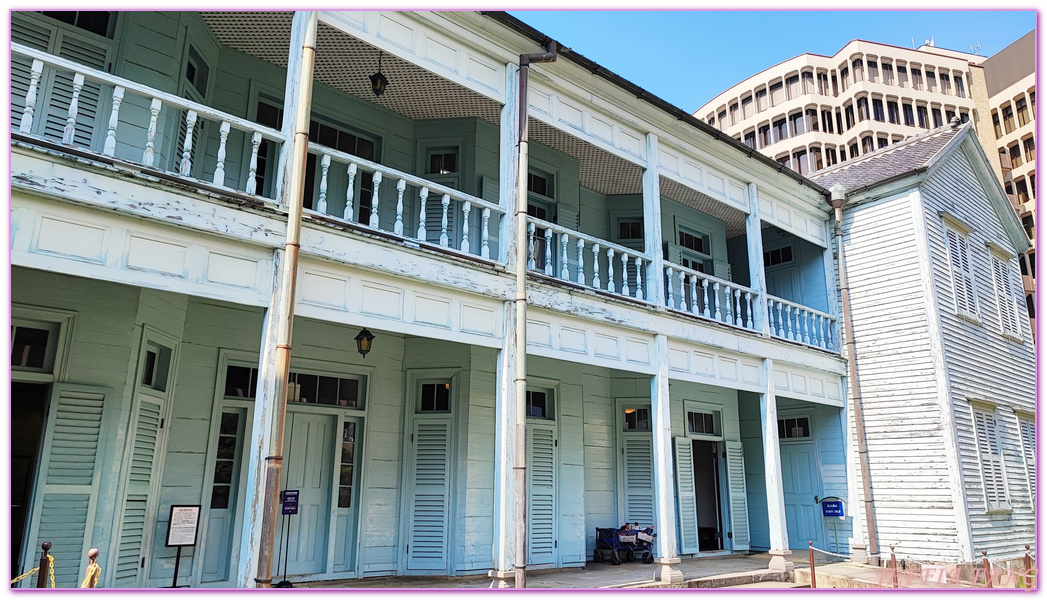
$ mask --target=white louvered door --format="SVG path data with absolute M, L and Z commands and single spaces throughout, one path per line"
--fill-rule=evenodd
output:
M 55 563 L 55 577 L 57 588 L 77 587 L 86 564 L 86 553 L 92 542 L 92 529 L 99 487 L 100 447 L 103 443 L 103 410 L 108 390 L 92 386 L 54 384 L 33 501 L 30 533 L 28 537 L 26 565 L 32 565 L 39 556 L 41 541 L 50 541 L 55 555 L 60 547 L 66 559 Z M 35 584 L 35 578 L 27 578 L 21 585 L 28 588 Z
M 727 465 L 731 530 L 730 537 L 733 543 L 732 550 L 736 551 L 749 550 L 750 544 L 749 525 L 747 507 L 747 500 L 742 443 L 737 441 L 726 441 Z
M 114 587 L 140 587 L 144 585 L 143 550 L 151 540 L 150 498 L 157 469 L 156 465 L 160 444 L 163 404 L 157 399 L 143 395 L 138 398 L 137 406 L 132 418 L 133 430 L 128 434 L 131 441 L 126 485 L 123 497 L 117 555 L 114 563 Z
M 448 566 L 449 510 L 451 456 L 451 417 L 435 417 L 415 418 L 412 432 L 411 474 L 410 519 L 408 526 L 407 568 L 411 570 L 446 570 Z
M 527 565 L 548 565 L 555 564 L 557 560 L 557 541 L 556 476 L 557 454 L 556 429 L 554 425 L 532 423 L 527 425 L 527 463 L 528 485 L 527 526 L 528 537 L 527 542 Z
M 987 510 L 1002 510 L 1008 508 L 1005 478 L 995 418 L 994 414 L 975 409 L 974 414 L 976 432 Z
M 697 503 L 695 489 L 694 465 L 691 439 L 684 437 L 675 437 L 674 441 L 676 470 L 675 475 L 676 482 L 679 535 L 679 554 L 692 554 L 699 552 L 697 509 Z
M 654 525 L 653 455 L 651 432 L 637 434 L 623 434 L 623 461 L 624 503 L 625 520 L 630 523 L 638 522 L 643 527 Z

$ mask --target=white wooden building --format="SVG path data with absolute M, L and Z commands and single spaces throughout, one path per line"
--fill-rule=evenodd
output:
M 825 187 L 842 186 L 846 194 L 843 223 L 844 262 L 856 343 L 856 364 L 868 450 L 869 474 L 876 543 L 882 553 L 892 544 L 900 555 L 931 561 L 952 563 L 980 560 L 982 550 L 993 560 L 1002 561 L 1023 556 L 1027 544 L 1035 547 L 1035 372 L 1034 349 L 1017 258 L 1030 244 L 970 125 L 953 123 L 811 176 Z M 856 516 L 867 500 L 858 467 L 851 493 Z M 853 410 L 850 436 L 857 440 Z
M 657 577 L 673 579 L 678 558 L 770 549 L 774 568 L 789 568 L 788 548 L 831 544 L 816 498 L 847 495 L 846 406 L 827 192 L 573 52 L 561 51 L 555 62 L 532 65 L 528 96 L 526 398 L 515 394 L 515 241 L 520 55 L 543 51 L 544 36 L 501 12 L 137 12 L 12 13 L 11 234 L 13 572 L 31 567 L 42 541 L 52 541 L 60 586 L 75 585 L 91 546 L 101 549 L 104 587 L 170 586 L 176 555 L 165 541 L 171 505 L 201 505 L 199 541 L 182 551 L 179 583 L 197 587 L 252 586 L 257 573 L 263 467 L 272 431 L 274 331 L 288 222 L 285 168 L 292 152 L 301 43 L 316 31 L 306 183 L 301 233 L 281 489 L 299 490 L 299 514 L 279 523 L 276 557 L 292 581 L 426 574 L 510 574 L 516 565 L 566 568 L 592 559 L 595 528 L 634 522 L 657 527 Z M 524 490 L 513 484 L 515 413 L 526 408 L 528 479 Z M 527 500 L 527 555 L 515 556 L 513 503 Z M 365 327 L 375 335 L 371 353 L 358 355 L 354 338 Z M 383 95 L 372 94 L 369 77 L 380 70 L 389 83 Z

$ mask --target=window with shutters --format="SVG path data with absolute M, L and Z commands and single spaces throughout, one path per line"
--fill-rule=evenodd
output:
M 1010 510 L 1006 486 L 1006 480 L 1004 465 L 995 412 L 972 406 L 976 439 L 986 507 L 986 512 L 1005 512 Z
M 972 265 L 970 257 L 968 235 L 959 229 L 946 224 L 946 238 L 952 277 L 955 310 L 959 315 L 977 319 L 977 304 Z
M 646 399 L 629 399 L 618 403 L 618 421 L 620 450 L 619 503 L 619 517 L 631 523 L 636 521 L 642 525 L 653 525 L 655 516 L 653 454 L 650 412 L 650 401 Z
M 1036 479 L 1035 459 L 1036 453 L 1036 441 L 1035 424 L 1034 419 L 1018 417 L 1018 423 L 1021 440 L 1022 450 L 1030 496 L 1035 503 Z
M 992 273 L 1002 334 L 1021 339 L 1021 328 L 1019 322 L 1018 299 L 1016 286 L 1012 286 L 1012 280 L 1010 276 L 1010 260 L 992 254 L 991 259 Z

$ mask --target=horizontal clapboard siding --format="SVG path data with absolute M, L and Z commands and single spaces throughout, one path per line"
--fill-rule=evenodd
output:
M 1019 306 L 1018 320 L 1023 342 L 1019 343 L 1003 337 L 988 241 L 1013 251 L 1000 221 L 981 187 L 971 166 L 962 153 L 955 153 L 922 184 L 928 240 L 941 322 L 945 359 L 949 375 L 949 391 L 956 423 L 963 484 L 975 555 L 984 550 L 996 558 L 1018 556 L 1033 539 L 1034 516 L 1024 467 L 1023 452 L 1013 410 L 1032 412 L 1034 407 L 1035 375 L 1030 326 L 1024 305 Z M 1008 499 L 1013 512 L 1003 515 L 986 513 L 986 504 L 977 444 L 969 399 L 983 400 L 997 406 L 996 419 L 1002 449 Z M 944 228 L 940 211 L 946 211 L 972 229 L 968 236 L 979 323 L 962 320 L 955 312 Z M 1021 283 L 1017 262 L 1012 258 L 1006 265 L 1011 288 L 1020 289 Z
M 904 194 L 857 206 L 846 213 L 844 221 L 844 246 L 865 423 L 879 545 L 896 544 L 910 556 L 934 556 L 946 548 L 955 554 L 958 541 L 943 431 L 945 424 L 941 415 L 930 339 L 927 306 L 917 248 L 920 243 L 913 225 L 912 196 Z M 862 519 L 862 506 L 854 506 L 855 519 Z M 857 442 L 852 420 L 850 435 L 853 445 Z M 913 490 L 918 490 L 920 501 L 913 503 Z

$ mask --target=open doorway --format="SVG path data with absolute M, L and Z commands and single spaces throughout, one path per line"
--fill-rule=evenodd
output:
M 721 481 L 720 450 L 718 442 L 703 440 L 692 440 L 692 454 L 699 552 L 723 550 L 722 486 Z
M 11 573 L 22 573 L 20 561 L 23 555 L 29 507 L 34 486 L 49 398 L 49 385 L 38 383 L 11 382 L 11 477 L 10 481 L 11 501 Z

